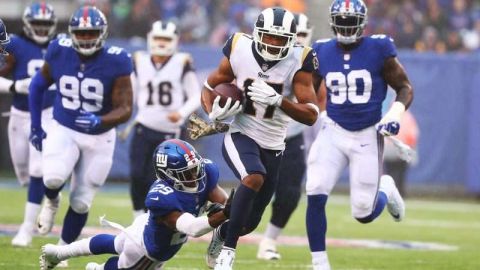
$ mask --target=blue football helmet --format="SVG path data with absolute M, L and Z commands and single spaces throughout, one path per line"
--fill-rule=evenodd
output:
M 25 34 L 34 41 L 39 44 L 44 44 L 51 40 L 54 37 L 57 23 L 57 19 L 52 6 L 43 2 L 39 3 L 34 3 L 27 7 L 24 12 L 22 18 L 24 25 L 23 29 Z
M 351 44 L 356 42 L 362 35 L 367 22 L 367 8 L 362 0 L 334 0 L 330 7 L 330 25 L 338 41 L 343 44 Z
M 83 55 L 88 56 L 103 48 L 107 34 L 107 21 L 104 14 L 100 10 L 93 6 L 84 6 L 75 11 L 70 19 L 68 31 L 70 33 L 73 44 L 73 48 L 79 53 Z
M 4 48 L 4 46 L 10 42 L 10 39 L 6 29 L 6 27 L 3 21 L 0 18 L 0 55 L 5 56 L 9 55 L 8 54 L 8 53 Z
M 193 146 L 186 142 L 178 139 L 170 139 L 172 140 L 167 140 L 158 145 L 153 154 L 153 162 L 154 168 L 157 178 L 164 180 L 175 189 L 182 192 L 193 193 L 201 192 L 205 187 L 205 177 L 206 177 L 204 161 L 202 157 L 197 152 Z

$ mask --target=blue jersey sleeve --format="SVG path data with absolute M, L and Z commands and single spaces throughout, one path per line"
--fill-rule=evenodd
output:
M 119 47 L 111 47 L 107 49 L 107 54 L 111 54 L 112 56 L 112 66 L 115 66 L 115 72 L 116 77 L 129 76 L 133 71 L 133 63 L 132 59 L 131 54 L 127 52 L 123 49 Z
M 177 198 L 174 189 L 166 184 L 165 182 L 158 180 L 151 187 L 149 192 L 146 197 L 145 201 L 145 205 L 148 210 L 155 216 L 163 216 L 169 214 L 170 212 L 177 211 L 184 212 L 184 210 Z
M 58 54 L 60 46 L 59 43 L 62 42 L 64 42 L 61 44 L 69 44 L 67 43 L 72 41 L 66 38 L 59 38 L 61 39 L 56 39 L 51 41 L 48 46 L 47 49 L 47 51 L 45 55 L 45 61 L 50 67 L 50 68 L 54 67 L 54 64 L 55 56 Z
M 18 42 L 19 37 L 16 35 L 11 35 L 10 37 L 10 41 L 9 43 L 5 45 L 5 49 L 8 53 L 13 55 L 14 57 L 16 56 L 18 52 L 16 51 L 19 49 Z
M 397 56 L 397 52 L 396 47 L 394 43 L 394 39 L 389 36 L 383 35 L 377 35 L 378 37 L 378 43 L 379 43 L 381 47 L 381 51 L 384 58 L 396 57 Z M 375 37 L 377 36 L 373 36 L 371 37 Z
M 219 169 L 217 165 L 212 161 L 208 159 L 204 159 L 206 176 L 207 179 L 206 184 L 207 194 L 211 191 L 217 186 L 219 177 Z

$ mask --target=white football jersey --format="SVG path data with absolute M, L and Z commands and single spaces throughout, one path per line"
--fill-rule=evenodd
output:
M 194 89 L 186 89 L 183 82 L 186 71 L 190 71 L 191 63 L 191 58 L 189 54 L 185 53 L 175 53 L 162 66 L 157 68 L 151 60 L 151 55 L 146 52 L 136 52 L 134 59 L 136 69 L 134 87 L 136 103 L 138 110 L 136 121 L 149 128 L 158 131 L 175 133 L 179 132 L 181 126 L 184 121 L 179 121 L 175 123 L 171 122 L 167 117 L 169 113 L 181 110 L 190 95 L 185 91 L 200 91 L 200 87 L 196 81 L 198 90 Z
M 244 91 L 249 91 L 247 87 L 255 80 L 263 80 L 272 87 L 279 93 L 290 100 L 295 100 L 292 86 L 294 74 L 303 68 L 306 57 L 312 54 L 311 48 L 298 46 L 293 47 L 291 52 L 288 57 L 271 66 L 271 62 L 257 61 L 254 54 L 253 40 L 251 36 L 237 32 L 231 39 L 231 46 L 229 60 L 236 79 L 235 82 L 238 88 Z M 274 150 L 283 150 L 285 146 L 284 143 L 288 123 L 290 122 L 291 118 L 279 108 L 256 103 L 247 98 L 243 112 L 236 115 L 231 127 L 232 132 L 239 131 L 244 134 L 255 140 L 262 148 Z

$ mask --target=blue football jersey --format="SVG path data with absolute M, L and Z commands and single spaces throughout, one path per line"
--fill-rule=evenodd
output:
M 144 229 L 144 243 L 149 256 L 160 261 L 165 261 L 173 257 L 179 251 L 181 247 L 187 240 L 187 235 L 177 231 L 172 230 L 163 224 L 155 222 L 156 217 L 164 216 L 174 211 L 187 212 L 195 216 L 198 216 L 201 208 L 206 204 L 208 198 L 208 194 L 215 188 L 218 182 L 219 173 L 217 165 L 210 160 L 204 159 L 206 172 L 205 183 L 205 187 L 200 193 L 188 193 L 179 191 L 170 186 L 168 183 L 162 180 L 158 180 L 153 183 L 145 200 L 145 204 L 150 213 L 148 222 Z
M 130 54 L 118 47 L 103 47 L 93 56 L 82 60 L 79 55 L 72 46 L 72 40 L 68 38 L 60 38 L 51 42 L 46 53 L 45 60 L 48 64 L 50 69 L 50 74 L 54 81 L 58 90 L 54 102 L 54 119 L 63 125 L 74 130 L 85 133 L 86 131 L 75 126 L 75 118 L 83 112 L 90 112 L 99 116 L 106 114 L 112 110 L 112 92 L 114 83 L 117 78 L 124 76 L 129 76 L 133 70 L 133 66 Z M 87 132 L 90 134 L 98 134 L 106 132 L 110 128 L 100 128 L 97 130 Z
M 47 50 L 47 45 L 43 46 L 39 45 L 27 37 L 23 36 L 12 35 L 10 43 L 6 45 L 6 50 L 14 57 L 15 61 L 12 74 L 13 80 L 19 80 L 32 77 L 42 66 L 44 62 L 44 57 Z M 16 93 L 13 96 L 13 101 L 12 106 L 21 111 L 29 111 L 28 99 L 28 95 Z M 47 108 L 53 105 L 55 94 L 54 87 L 44 92 L 42 108 Z
M 396 49 L 392 39 L 384 35 L 375 35 L 373 36 L 363 37 L 358 46 L 349 51 L 344 51 L 339 45 L 335 39 L 321 41 L 317 41 L 312 47 L 316 51 L 319 62 L 318 74 L 324 79 L 327 90 L 327 113 L 330 118 L 344 128 L 351 131 L 355 131 L 363 129 L 375 124 L 381 119 L 382 103 L 386 96 L 388 86 L 382 74 L 383 67 L 386 59 L 397 55 Z

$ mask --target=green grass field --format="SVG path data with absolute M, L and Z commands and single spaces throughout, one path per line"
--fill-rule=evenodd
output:
M 329 247 L 330 261 L 334 270 L 402 270 L 419 269 L 423 270 L 460 269 L 480 270 L 480 204 L 464 202 L 407 200 L 407 217 L 404 222 L 394 223 L 386 212 L 371 224 L 363 225 L 351 218 L 348 197 L 339 195 L 330 197 L 327 212 L 329 222 L 328 237 L 346 239 L 361 239 L 394 240 L 428 242 L 458 246 L 458 251 L 438 251 L 397 249 L 338 247 Z M 255 259 L 256 245 L 240 244 L 238 248 L 235 269 L 263 269 L 310 269 L 310 254 L 307 246 L 280 246 L 279 250 L 283 256 L 281 261 L 266 262 Z M 127 225 L 131 222 L 130 200 L 125 186 L 125 190 L 101 191 L 95 199 L 88 223 L 89 226 L 98 226 L 98 216 L 106 214 L 109 219 Z M 0 235 L 0 269 L 38 269 L 38 259 L 40 247 L 47 242 L 56 243 L 57 238 L 36 237 L 31 248 L 14 248 L 10 246 L 11 236 Z M 0 192 L 0 224 L 18 224 L 22 221 L 25 193 L 25 189 L 2 188 Z M 208 242 L 188 242 L 174 259 L 166 264 L 166 269 L 207 269 L 203 258 Z M 302 200 L 299 207 L 285 231 L 285 235 L 296 236 L 306 236 L 304 221 L 306 202 Z M 108 257 L 71 258 L 69 269 L 84 269 L 84 265 L 90 261 L 102 262 Z M 67 207 L 68 194 L 64 192 L 64 198 L 56 224 L 60 224 Z M 262 232 L 269 216 L 268 210 L 257 232 Z

